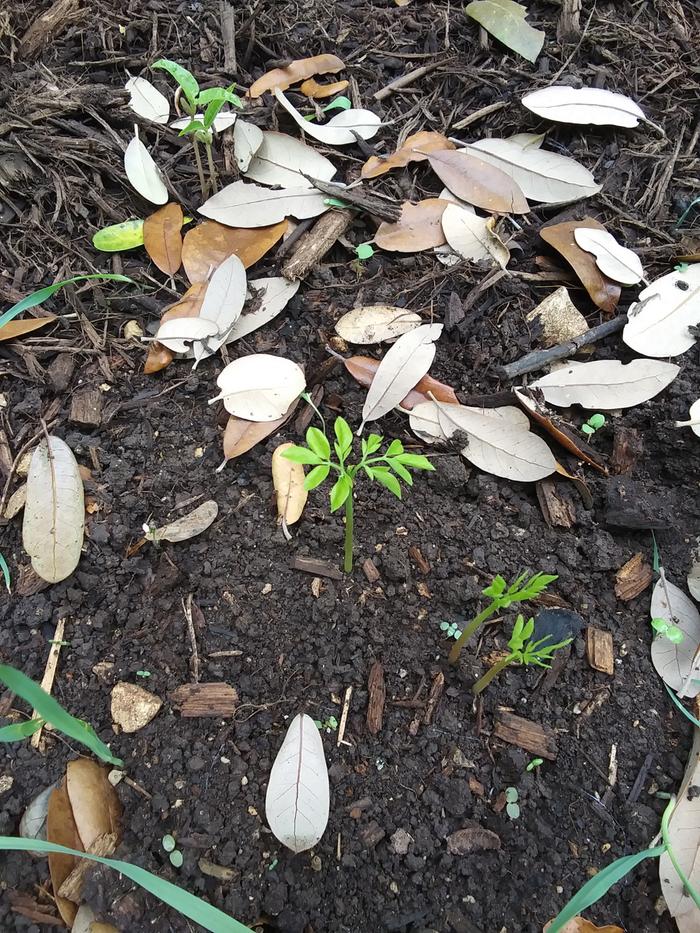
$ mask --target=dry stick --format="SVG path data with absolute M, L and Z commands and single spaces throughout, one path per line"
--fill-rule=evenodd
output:
M 59 619 L 57 623 L 52 642 L 43 677 L 42 676 L 41 687 L 46 693 L 51 694 L 52 689 L 55 678 L 65 626 L 65 619 Z M 38 748 L 40 744 L 43 729 L 43 725 L 31 736 L 31 747 Z M 32 718 L 41 716 L 35 708 L 32 713 Z
M 190 663 L 192 678 L 195 683 L 199 683 L 199 659 L 192 613 L 192 608 L 193 594 L 188 594 L 187 601 L 182 600 L 182 606 L 186 621 L 191 648 L 191 654 Z
M 402 207 L 399 203 L 368 193 L 366 188 L 360 186 L 346 188 L 342 186 L 320 180 L 301 172 L 301 174 L 319 190 L 330 197 L 335 197 L 370 215 L 377 216 L 388 222 L 397 222 L 401 215 Z
M 374 93 L 373 97 L 376 101 L 380 101 L 391 95 L 395 91 L 408 86 L 414 81 L 419 79 L 447 62 L 452 60 L 454 56 L 440 60 L 427 65 L 421 66 L 402 76 L 396 79 L 378 91 Z
M 581 347 L 592 344 L 605 337 L 623 329 L 628 319 L 626 314 L 622 314 L 593 328 L 581 335 L 563 343 L 546 350 L 533 351 L 517 361 L 500 368 L 500 375 L 510 379 L 543 368 L 550 363 L 563 359 L 577 352 Z
M 467 116 L 453 125 L 451 129 L 460 130 L 465 128 L 478 120 L 483 118 L 508 106 L 507 101 L 499 101 L 485 106 Z
M 354 215 L 352 211 L 343 209 L 330 211 L 320 217 L 311 230 L 307 232 L 300 238 L 294 251 L 285 261 L 281 270 L 283 276 L 290 281 L 296 281 L 304 278 L 310 269 L 322 259 L 335 243 L 339 237 L 343 235 L 353 221 Z
M 343 743 L 352 695 L 354 687 L 350 686 L 346 690 L 338 732 L 337 743 L 338 748 Z
M 226 0 L 221 0 L 220 5 L 220 16 L 221 30 L 224 52 L 224 69 L 229 76 L 237 74 L 237 64 L 235 43 L 236 39 L 235 11 L 232 5 Z

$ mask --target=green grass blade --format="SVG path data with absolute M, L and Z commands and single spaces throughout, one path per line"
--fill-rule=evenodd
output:
M 5 325 L 23 311 L 36 306 L 42 303 L 67 284 L 93 279 L 119 281 L 133 284 L 133 280 L 126 276 L 119 274 L 105 274 L 100 273 L 76 276 L 53 284 L 38 290 L 23 298 L 0 316 L 0 327 Z
M 0 553 L 0 569 L 2 572 L 8 593 L 11 593 L 11 580 L 9 568 L 4 556 Z
M 663 845 L 652 848 L 617 859 L 589 880 L 572 898 L 552 922 L 548 929 L 548 933 L 559 933 L 569 920 L 577 916 L 604 896 L 614 884 L 618 882 L 642 861 L 648 858 L 659 858 L 664 852 L 667 846 Z
M 27 840 L 15 837 L 0 836 L 0 850 L 23 851 L 35 851 L 67 854 L 99 863 L 116 870 L 180 913 L 214 933 L 253 933 L 250 929 L 200 898 L 140 867 L 121 860 L 101 857 L 38 839 Z
M 21 741 L 35 733 L 44 723 L 43 718 L 33 718 L 23 722 L 9 725 L 0 729 L 0 742 L 7 743 Z
M 664 685 L 669 695 L 674 703 L 683 714 L 695 727 L 700 728 L 700 721 L 687 710 L 680 701 L 675 693 L 665 682 Z
M 87 747 L 102 760 L 119 766 L 123 765 L 123 761 L 113 756 L 108 747 L 99 739 L 92 726 L 74 717 L 61 707 L 56 700 L 22 672 L 8 665 L 0 665 L 0 680 L 14 693 L 26 701 L 48 722 L 56 729 Z

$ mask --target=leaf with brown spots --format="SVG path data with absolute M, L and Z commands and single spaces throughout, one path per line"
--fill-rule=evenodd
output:
M 455 404 L 459 403 L 453 388 L 439 381 L 426 374 L 416 385 L 401 402 L 401 407 L 409 411 L 417 404 L 431 400 L 428 393 L 432 394 L 438 401 Z M 380 361 L 370 357 L 360 356 L 354 356 L 344 360 L 346 369 L 360 385 L 369 388 L 372 382 Z
M 344 80 L 329 84 L 319 84 L 315 79 L 311 78 L 303 82 L 300 88 L 301 93 L 312 99 L 324 99 L 343 92 L 349 85 L 348 81 Z
M 458 150 L 446 151 L 441 150 L 430 153 L 428 160 L 433 170 L 454 195 L 464 201 L 489 212 L 522 214 L 530 211 L 526 198 L 515 181 L 499 168 L 477 157 Z
M 587 217 L 580 221 L 570 221 L 545 227 L 540 230 L 540 237 L 561 254 L 570 265 L 584 286 L 594 304 L 608 314 L 613 314 L 620 298 L 621 286 L 604 276 L 598 267 L 594 256 L 579 247 L 574 239 L 574 231 L 579 228 L 606 230 L 599 222 L 592 218 Z
M 386 251 L 407 252 L 416 252 L 444 245 L 446 241 L 442 226 L 442 214 L 449 205 L 447 201 L 436 198 L 429 198 L 414 204 L 408 201 L 403 203 L 401 218 L 395 223 L 383 222 L 378 229 L 374 239 L 375 244 Z
M 212 220 L 207 220 L 186 233 L 183 243 L 182 260 L 187 277 L 192 283 L 205 281 L 214 270 L 233 253 L 240 258 L 245 268 L 249 268 L 263 256 L 281 239 L 287 228 L 287 221 L 283 220 L 276 224 L 249 229 L 229 227 Z
M 182 254 L 182 239 L 181 230 L 184 218 L 180 205 L 173 203 L 168 203 L 145 219 L 143 228 L 144 246 L 149 256 L 156 266 L 166 275 L 172 276 L 180 269 Z
M 427 131 L 421 131 L 408 137 L 400 148 L 387 157 L 371 156 L 363 166 L 361 172 L 361 177 L 365 179 L 377 177 L 391 170 L 404 167 L 413 162 L 426 161 L 430 152 L 434 150 L 446 151 L 456 147 L 443 134 Z
M 345 68 L 344 63 L 338 56 L 331 54 L 320 55 L 293 61 L 284 68 L 276 68 L 266 73 L 253 83 L 248 92 L 249 98 L 257 98 L 266 92 L 278 88 L 283 91 L 292 85 L 303 81 L 315 75 L 337 72 Z

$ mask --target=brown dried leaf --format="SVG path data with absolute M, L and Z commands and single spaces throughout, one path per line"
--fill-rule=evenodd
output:
M 375 244 L 386 251 L 413 252 L 425 250 L 444 245 L 446 241 L 442 226 L 442 215 L 450 202 L 437 198 L 429 198 L 414 204 L 408 201 L 403 203 L 401 217 L 397 223 L 383 222 L 378 229 L 374 239 Z
M 428 394 L 429 392 L 440 402 L 460 404 L 452 387 L 436 380 L 427 374 L 416 385 L 401 402 L 401 407 L 410 411 L 417 404 L 431 400 Z M 344 364 L 347 370 L 360 385 L 369 389 L 380 362 L 373 358 L 362 356 L 354 356 L 344 360 Z
M 300 88 L 300 92 L 312 99 L 324 99 L 340 93 L 348 87 L 349 83 L 346 79 L 330 84 L 319 84 L 315 79 L 311 78 L 303 82 Z
M 495 833 L 476 824 L 472 824 L 449 835 L 446 840 L 448 854 L 462 856 L 479 851 L 500 849 L 501 843 L 499 836 Z
M 229 227 L 212 220 L 207 220 L 187 232 L 183 240 L 182 261 L 187 276 L 191 283 L 206 281 L 213 270 L 232 254 L 238 255 L 245 268 L 249 268 L 263 256 L 281 239 L 287 228 L 287 220 L 272 225 L 248 229 Z
M 37 330 L 56 320 L 56 315 L 47 315 L 49 316 L 38 318 L 31 318 L 20 320 L 14 320 L 9 322 L 0 328 L 0 341 L 4 341 L 20 337 Z
M 152 374 L 162 370 L 168 366 L 174 358 L 174 353 L 156 341 L 149 344 L 148 353 L 144 366 L 144 374 Z
M 170 320 L 188 318 L 195 318 L 199 316 L 206 291 L 208 283 L 202 281 L 192 285 L 178 301 L 172 304 L 165 309 L 161 316 L 161 324 Z
M 434 151 L 427 157 L 432 169 L 455 196 L 472 205 L 491 212 L 520 214 L 530 212 L 527 200 L 514 180 L 499 168 L 463 151 Z
M 180 268 L 182 257 L 182 239 L 181 230 L 183 223 L 183 212 L 179 204 L 173 203 L 168 203 L 145 219 L 143 227 L 144 246 L 149 256 L 156 266 L 166 275 L 173 276 Z
M 524 391 L 515 389 L 515 395 L 529 416 L 533 419 L 563 447 L 575 456 L 601 472 L 607 475 L 608 471 L 601 456 L 584 442 L 579 440 L 557 419 L 547 411 L 546 407 Z
M 624 933 L 623 929 L 616 925 L 608 925 L 600 927 L 578 915 L 569 921 L 561 928 L 560 933 Z M 543 929 L 543 933 L 547 933 L 553 922 L 552 920 L 547 923 Z
M 366 179 L 377 177 L 395 168 L 401 168 L 413 162 L 426 161 L 430 152 L 434 150 L 448 150 L 456 148 L 443 134 L 427 131 L 421 131 L 408 137 L 400 148 L 387 157 L 371 156 L 363 166 L 361 172 L 361 178 Z
M 616 572 L 615 593 L 618 598 L 624 601 L 632 600 L 639 595 L 651 584 L 653 577 L 652 567 L 645 560 L 641 552 L 636 554 Z
M 82 851 L 83 847 L 74 821 L 71 807 L 66 788 L 65 778 L 59 787 L 54 790 L 50 796 L 47 814 L 46 835 L 47 841 Z M 62 884 L 70 874 L 78 860 L 73 856 L 61 853 L 49 853 L 48 857 L 49 869 L 54 892 L 58 892 Z M 72 926 L 77 910 L 76 904 L 55 894 L 56 902 L 62 918 L 68 927 Z
M 540 237 L 561 254 L 571 266 L 584 286 L 594 304 L 608 314 L 613 314 L 618 303 L 621 293 L 621 286 L 604 276 L 598 267 L 594 256 L 578 247 L 574 237 L 574 230 L 578 228 L 605 230 L 605 227 L 593 218 L 587 217 L 580 221 L 570 221 L 545 227 L 540 230 Z
M 239 457 L 250 450 L 257 444 L 280 429 L 290 418 L 297 406 L 299 400 L 295 400 L 282 418 L 269 422 L 252 422 L 230 415 L 224 434 L 223 446 L 225 461 Z
M 249 98 L 257 98 L 267 91 L 277 88 L 283 91 L 292 85 L 319 74 L 334 73 L 346 68 L 343 61 L 332 53 L 320 55 L 293 61 L 284 68 L 276 68 L 266 73 L 253 83 L 248 92 Z
M 291 443 L 283 443 L 277 447 L 273 453 L 271 466 L 272 472 L 273 484 L 276 494 L 278 521 L 288 526 L 297 522 L 301 516 L 308 497 L 308 493 L 304 486 L 305 476 L 303 465 L 289 460 L 283 456 L 284 452 L 295 446 Z

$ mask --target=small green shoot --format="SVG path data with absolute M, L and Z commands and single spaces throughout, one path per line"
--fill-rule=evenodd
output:
M 535 758 L 530 761 L 526 767 L 526 772 L 531 772 L 540 767 L 545 761 L 541 758 Z
M 218 190 L 216 175 L 212 153 L 213 127 L 215 119 L 226 101 L 241 109 L 242 105 L 240 97 L 233 93 L 234 84 L 227 88 L 212 88 L 201 90 L 197 81 L 192 73 L 182 66 L 168 59 L 160 59 L 150 67 L 166 71 L 175 79 L 183 93 L 183 107 L 191 119 L 189 123 L 181 130 L 179 136 L 191 136 L 203 198 L 207 192 L 198 144 L 202 143 L 206 149 L 210 183 L 215 194 Z
M 0 329 L 7 324 L 23 311 L 37 306 L 41 304 L 66 285 L 87 280 L 105 280 L 116 281 L 134 284 L 133 280 L 126 276 L 119 274 L 98 274 L 78 275 L 42 288 L 23 298 L 6 311 L 0 317 Z
M 606 424 L 606 418 L 601 413 L 596 413 L 591 416 L 581 427 L 582 432 L 587 435 L 591 436 Z
M 351 101 L 346 97 L 341 95 L 322 108 L 322 112 L 325 113 L 336 109 L 345 110 L 350 109 L 352 105 Z M 304 117 L 305 120 L 312 121 L 316 119 L 315 114 L 309 114 Z
M 511 820 L 515 820 L 519 818 L 520 814 L 520 807 L 518 803 L 519 794 L 518 793 L 517 788 L 511 786 L 505 789 L 506 807 L 506 812 Z
M 446 633 L 446 637 L 451 638 L 457 639 L 461 636 L 462 632 L 458 628 L 456 623 L 452 622 L 443 621 L 440 625 L 440 629 Z
M 152 676 L 150 671 L 146 670 L 137 670 L 136 672 L 136 676 L 142 678 L 148 678 Z
M 680 644 L 684 639 L 684 634 L 680 628 L 661 618 L 655 618 L 651 620 L 651 625 L 659 637 L 663 636 L 674 644 Z
M 167 853 L 171 853 L 176 848 L 176 842 L 174 838 L 171 834 L 167 834 L 163 836 L 161 843 L 163 848 Z
M 530 600 L 544 591 L 550 583 L 557 579 L 557 575 L 551 575 L 540 572 L 533 575 L 527 580 L 528 572 L 522 572 L 510 587 L 502 576 L 497 575 L 491 584 L 481 592 L 492 600 L 490 604 L 477 615 L 463 631 L 450 652 L 449 663 L 456 664 L 463 647 L 471 637 L 486 620 L 501 609 L 509 607 L 512 603 Z
M 378 452 L 384 441 L 383 436 L 372 434 L 361 440 L 362 457 L 356 464 L 352 465 L 348 462 L 353 446 L 353 432 L 345 419 L 337 417 L 334 425 L 335 441 L 333 458 L 330 442 L 324 431 L 311 426 L 306 433 L 307 447 L 294 445 L 282 454 L 286 459 L 312 467 L 305 479 L 304 488 L 310 490 L 319 486 L 327 479 L 332 469 L 339 475 L 330 492 L 330 504 L 332 513 L 344 506 L 345 520 L 344 568 L 347 573 L 352 571 L 354 523 L 353 507 L 354 485 L 359 472 L 363 471 L 370 480 L 378 482 L 398 498 L 402 498 L 401 479 L 409 486 L 414 485 L 410 470 L 435 470 L 426 456 L 406 453 L 400 439 L 393 440 L 382 454 L 371 456 Z
M 313 720 L 319 731 L 333 732 L 337 731 L 339 723 L 335 717 L 331 715 L 326 720 Z
M 164 850 L 168 853 L 171 864 L 176 868 L 180 868 L 184 861 L 183 855 L 176 847 L 176 842 L 174 837 L 170 834 L 167 834 L 162 837 L 161 844 Z
M 11 579 L 10 574 L 9 567 L 3 555 L 0 553 L 0 568 L 2 572 L 6 588 L 9 594 L 11 594 Z
M 367 242 L 358 245 L 355 249 L 356 256 L 359 261 L 365 261 L 371 258 L 374 254 L 374 249 L 371 244 L 372 243 Z

